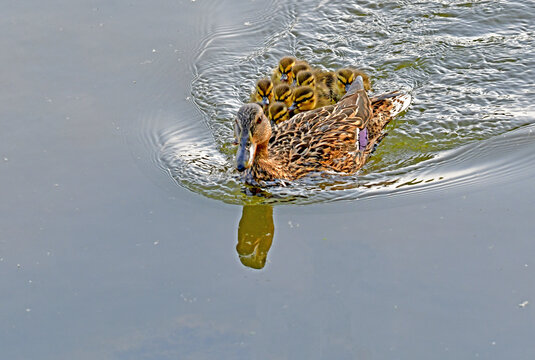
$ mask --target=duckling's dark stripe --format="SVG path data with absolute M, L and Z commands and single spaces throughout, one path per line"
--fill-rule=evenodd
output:
M 287 111 L 283 109 L 277 113 L 273 118 L 275 121 L 279 120 L 285 116 L 287 112 Z
M 274 85 L 270 85 L 266 90 L 264 93 L 264 90 L 259 87 L 257 87 L 257 91 L 260 96 L 262 97 L 269 96 L 270 92 L 271 93 L 273 86 Z
M 300 97 L 295 99 L 295 102 L 298 103 L 299 103 L 311 100 L 313 99 L 314 95 L 313 93 L 306 93 Z
M 311 77 L 309 78 L 308 78 L 300 82 L 298 80 L 298 85 L 301 86 L 307 86 L 313 83 L 314 83 L 314 79 L 315 78 Z
M 291 72 L 293 65 L 292 65 L 288 66 L 288 67 L 284 69 L 281 67 L 279 67 L 279 71 L 283 74 L 287 74 Z
M 291 94 L 291 91 L 288 91 L 284 93 L 277 96 L 275 96 L 275 100 L 284 102 L 287 98 L 288 99 Z
M 348 85 L 350 82 L 344 78 L 339 76 L 337 77 L 340 82 L 345 85 Z

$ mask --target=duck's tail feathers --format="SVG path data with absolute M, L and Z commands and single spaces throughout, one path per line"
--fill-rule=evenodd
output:
M 373 107 L 387 113 L 389 117 L 394 117 L 404 111 L 408 108 L 410 104 L 412 99 L 411 95 L 403 93 L 398 91 L 387 93 L 373 96 L 370 100 Z
M 394 117 L 403 112 L 408 108 L 412 100 L 411 94 L 407 94 L 399 93 L 397 95 L 391 98 L 391 99 L 393 106 L 390 111 L 390 116 Z

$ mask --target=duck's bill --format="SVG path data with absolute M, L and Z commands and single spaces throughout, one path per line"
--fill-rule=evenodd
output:
M 269 104 L 269 100 L 268 97 L 263 97 L 262 100 L 262 105 L 267 105 Z
M 297 107 L 296 103 L 294 102 L 288 109 L 288 111 L 292 111 L 296 109 Z
M 351 89 L 351 84 L 347 84 L 346 83 L 345 88 L 346 93 L 349 92 L 350 87 Z
M 289 80 L 288 75 L 289 74 L 281 74 L 281 76 L 280 80 L 283 81 L 287 81 Z
M 237 170 L 241 172 L 251 167 L 255 156 L 256 150 L 256 144 L 249 141 L 249 136 L 247 135 L 242 137 L 241 141 L 240 141 L 236 156 Z

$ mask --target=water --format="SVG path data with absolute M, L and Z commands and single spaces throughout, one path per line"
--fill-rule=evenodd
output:
M 39 2 L 4 4 L 0 19 L 1 45 L 0 110 L 0 346 L 4 358 L 17 359 L 377 359 L 438 358 L 531 359 L 535 356 L 533 233 L 535 126 L 533 95 L 534 3 L 527 1 L 360 2 L 356 5 L 336 1 L 272 2 L 186 1 L 131 2 L 125 5 L 96 1 L 89 4 L 57 0 L 43 4 Z M 414 100 L 409 110 L 389 125 L 389 134 L 366 167 L 357 176 L 327 178 L 268 189 L 264 196 L 247 196 L 234 169 L 231 120 L 258 78 L 269 73 L 279 57 L 290 53 L 326 70 L 355 63 L 369 73 L 376 93 L 398 89 L 410 92 Z
M 154 136 L 159 153 L 156 160 L 163 169 L 167 169 L 180 185 L 209 197 L 235 204 L 251 201 L 241 193 L 241 181 L 234 170 L 233 119 L 242 102 L 247 100 L 256 80 L 263 76 L 268 76 L 281 56 L 290 54 L 309 61 L 313 66 L 330 70 L 351 65 L 367 70 L 374 81 L 374 91 L 378 93 L 401 89 L 414 95 L 414 103 L 410 111 L 396 120 L 389 128 L 390 134 L 368 166 L 356 176 L 341 176 L 326 180 L 297 182 L 293 187 L 270 188 L 271 202 L 307 203 L 362 198 L 372 194 L 405 191 L 405 186 L 425 183 L 431 186 L 449 186 L 459 183 L 458 175 L 441 174 L 450 159 L 460 168 L 459 158 L 469 158 L 493 151 L 500 136 L 516 129 L 532 124 L 535 110 L 529 99 L 533 92 L 531 83 L 524 81 L 535 67 L 533 56 L 534 41 L 528 30 L 531 21 L 530 8 L 520 2 L 507 4 L 508 15 L 515 18 L 514 28 L 507 22 L 510 17 L 499 15 L 504 9 L 493 2 L 399 4 L 377 11 L 373 5 L 348 5 L 343 2 L 307 3 L 293 6 L 283 3 L 272 3 L 269 10 L 280 15 L 273 19 L 253 19 L 237 26 L 216 30 L 210 34 L 194 63 L 191 99 L 201 112 L 195 126 L 183 121 Z M 503 166 L 523 166 L 532 159 L 519 158 L 502 162 Z M 498 164 L 489 162 L 486 169 L 478 168 L 479 173 L 493 174 Z M 487 181 L 486 176 L 478 176 L 480 181 Z M 489 16 L 496 16 L 495 21 L 489 21 Z M 475 172 L 468 170 L 468 178 Z

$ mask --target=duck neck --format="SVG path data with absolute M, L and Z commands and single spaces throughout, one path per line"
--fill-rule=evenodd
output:
M 268 142 L 262 144 L 258 144 L 256 150 L 255 163 L 253 171 L 254 176 L 256 180 L 271 180 L 287 178 L 287 176 L 281 167 L 277 159 L 270 155 L 268 149 Z
M 257 144 L 256 153 L 255 157 L 259 160 L 266 160 L 269 158 L 268 147 L 268 142 L 264 142 L 266 143 Z

